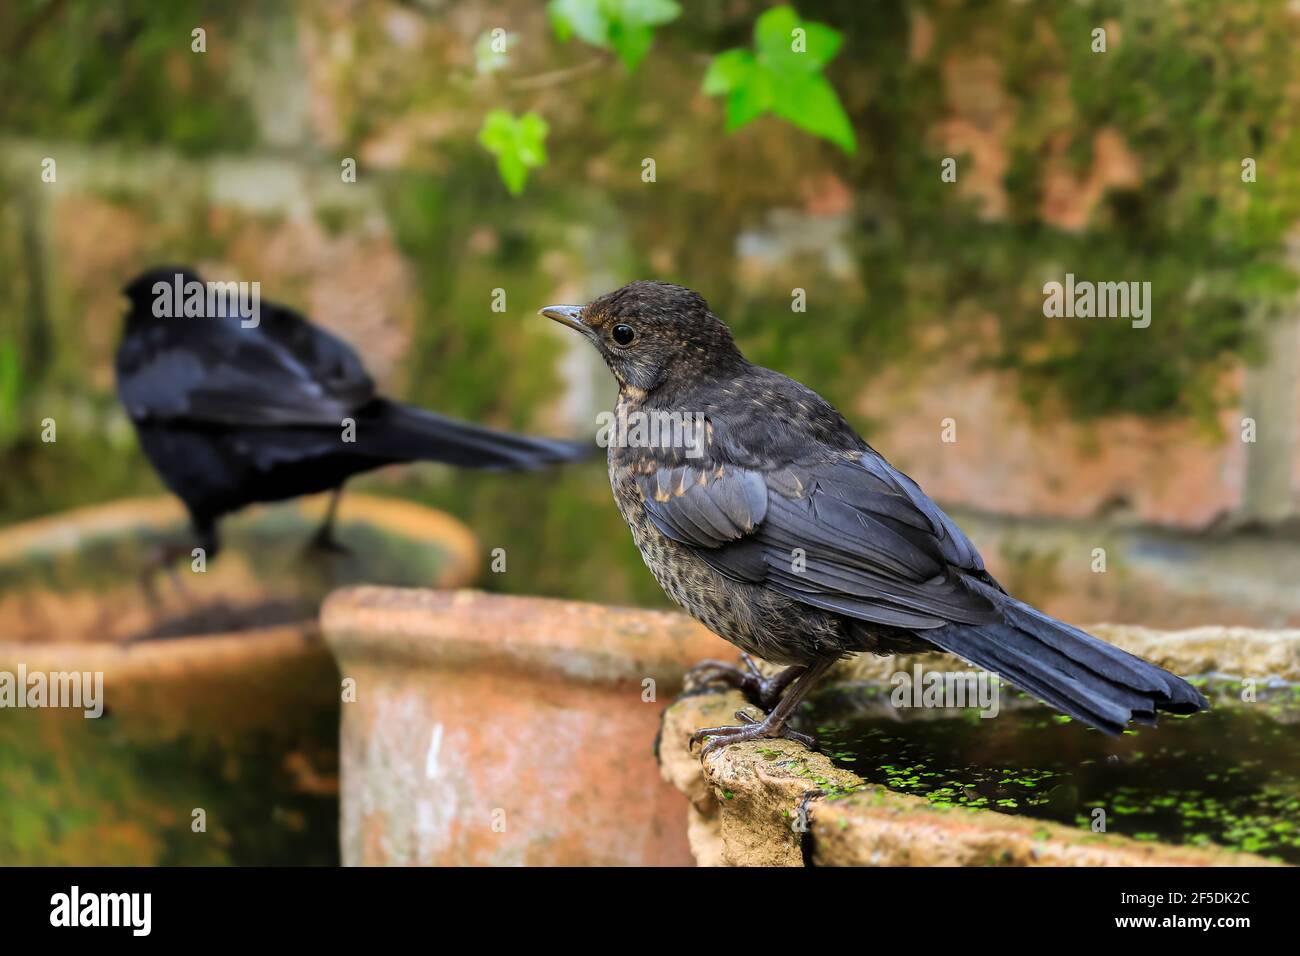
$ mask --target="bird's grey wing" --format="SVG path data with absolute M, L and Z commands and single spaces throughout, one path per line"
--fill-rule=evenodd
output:
M 176 322 L 210 322 L 215 324 L 180 336 L 163 331 L 160 337 L 134 342 L 119 355 L 118 394 L 134 420 L 184 421 L 237 426 L 276 425 L 339 426 L 349 414 L 374 397 L 373 384 L 350 347 L 273 304 L 264 304 L 262 322 L 256 327 L 240 328 L 237 317 L 180 319 Z
M 929 529 L 937 539 L 945 560 L 955 567 L 977 573 L 985 570 L 983 561 L 976 548 L 951 518 L 908 476 L 895 468 L 872 448 L 868 447 L 857 463 L 869 473 L 876 482 L 890 493 L 902 496 L 916 510 L 902 509 L 913 519 L 925 519 L 916 523 L 918 527 Z M 861 482 L 855 471 L 849 470 L 844 480 L 849 487 L 858 486 Z
M 733 579 L 762 584 L 803 603 L 871 622 L 923 630 L 952 622 L 981 623 L 1000 619 L 990 600 L 965 585 L 959 572 L 982 567 L 978 554 L 950 520 L 912 484 L 900 483 L 894 470 L 877 457 L 760 470 L 726 466 L 687 465 L 660 469 L 638 478 L 649 520 L 666 536 L 692 547 L 710 566 Z
M 373 383 L 359 357 L 349 344 L 292 310 L 274 303 L 263 303 L 260 328 L 267 340 L 296 359 L 314 382 L 318 383 L 326 393 L 341 401 L 355 403 L 374 397 Z

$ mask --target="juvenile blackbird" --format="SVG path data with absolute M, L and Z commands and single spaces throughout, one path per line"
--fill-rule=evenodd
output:
M 159 267 L 134 278 L 122 289 L 130 304 L 115 361 L 118 394 L 146 454 L 166 486 L 183 501 L 208 559 L 219 551 L 215 520 L 250 503 L 274 501 L 330 490 L 334 492 L 326 518 L 314 540 L 319 547 L 333 548 L 332 528 L 339 495 L 346 478 L 393 462 L 430 461 L 487 469 L 529 469 L 585 456 L 586 446 L 558 440 L 515 435 L 460 422 L 376 396 L 372 382 L 356 353 L 345 343 L 288 308 L 263 301 L 255 324 L 228 307 L 211 316 L 156 315 L 154 306 L 163 287 L 203 281 L 185 267 Z
M 743 688 L 770 712 L 764 721 L 703 729 L 695 738 L 711 737 L 702 751 L 757 737 L 789 737 L 811 742 L 786 726 L 802 697 L 835 661 L 854 652 L 891 653 L 941 649 L 1002 677 L 1075 719 L 1114 734 L 1130 720 L 1153 724 L 1157 710 L 1188 714 L 1209 706 L 1204 697 L 1186 681 L 1018 601 L 990 576 L 973 544 L 936 504 L 857 435 L 841 414 L 813 391 L 784 375 L 748 362 L 700 294 L 672 284 L 640 280 L 583 305 L 548 306 L 541 313 L 583 334 L 599 352 L 620 384 L 616 421 L 624 425 L 623 440 L 608 443 L 608 467 L 615 500 L 649 569 L 670 598 L 745 654 L 748 671 L 708 661 L 708 675 Z M 789 666 L 767 681 L 754 669 L 748 654 Z

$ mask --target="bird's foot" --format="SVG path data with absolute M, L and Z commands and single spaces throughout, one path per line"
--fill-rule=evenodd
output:
M 741 691 L 748 702 L 766 711 L 773 710 L 793 678 L 803 671 L 802 667 L 788 668 L 772 677 L 765 677 L 749 653 L 742 653 L 743 668 L 715 660 L 703 660 L 687 672 L 687 678 L 696 684 L 721 683 Z
M 745 653 L 742 657 L 746 665 L 744 669 L 722 661 L 709 659 L 701 661 L 689 669 L 686 674 L 687 680 L 693 684 L 698 685 L 713 683 L 721 683 L 741 691 L 749 702 L 761 707 L 762 703 L 757 698 L 761 695 L 763 677 L 750 656 Z
M 810 749 L 815 749 L 816 744 L 813 738 L 789 728 L 786 720 L 773 714 L 760 721 L 744 711 L 737 711 L 735 716 L 742 721 L 742 725 L 704 728 L 697 731 L 689 738 L 691 747 L 705 738 L 709 738 L 700 751 L 701 761 L 712 751 L 741 742 L 760 739 L 788 739 L 802 744 Z

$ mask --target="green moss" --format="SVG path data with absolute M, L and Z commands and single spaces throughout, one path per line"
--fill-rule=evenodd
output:
M 145 144 L 167 143 L 183 152 L 230 151 L 246 148 L 255 140 L 254 126 L 245 100 L 229 85 L 231 39 L 256 6 L 247 0 L 231 3 L 203 0 L 161 3 L 139 0 L 107 5 L 91 0 L 57 4 L 18 0 L 0 11 L 0 34 L 15 45 L 0 60 L 0 128 L 23 135 L 86 141 L 110 138 L 119 142 Z M 207 53 L 191 52 L 191 31 L 200 26 L 208 31 Z
M 1010 167 L 1005 183 L 1012 212 L 1010 223 L 982 226 L 965 221 L 966 234 L 953 245 L 974 252 L 969 270 L 951 269 L 971 280 L 966 294 L 999 318 L 1000 343 L 991 361 L 1019 374 L 1027 402 L 1037 405 L 1050 398 L 1084 419 L 1128 411 L 1146 415 L 1191 414 L 1208 420 L 1222 395 L 1214 386 L 1227 360 L 1248 348 L 1247 318 L 1254 307 L 1276 305 L 1295 288 L 1295 278 L 1281 262 L 1281 237 L 1300 211 L 1295 169 L 1300 136 L 1296 98 L 1274 80 L 1291 54 L 1286 11 L 1272 4 L 1128 4 L 1098 2 L 1054 5 L 998 4 L 997 30 L 989 29 L 988 3 L 935 14 L 938 58 L 977 51 L 996 56 L 1013 103 Z M 1141 178 L 1136 187 L 1109 192 L 1084 230 L 1073 234 L 1043 227 L 1038 214 L 1048 143 L 1066 134 L 1076 174 L 1091 168 L 1093 135 L 1104 129 L 1115 132 L 1135 155 Z M 1152 325 L 1140 331 L 1111 320 L 1045 320 L 1041 313 L 1041 282 L 1070 271 L 1082 278 L 1152 282 Z M 1107 53 L 1092 53 L 1089 33 L 1104 22 L 1111 26 Z M 1067 81 L 1069 116 L 1044 91 L 1057 78 Z M 1241 183 L 1239 160 L 1248 156 L 1259 160 L 1259 182 Z M 1223 37 L 1244 28 L 1256 42 L 1224 43 Z

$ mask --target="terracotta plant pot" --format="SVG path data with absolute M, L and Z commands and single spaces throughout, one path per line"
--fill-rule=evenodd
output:
M 182 510 L 169 498 L 123 501 L 25 523 L 0 531 L 0 674 L 102 673 L 103 716 L 90 720 L 73 708 L 0 708 L 0 864 L 98 864 L 335 863 L 338 858 L 337 736 L 341 678 L 315 623 L 319 596 L 336 585 L 367 578 L 456 587 L 473 579 L 478 550 L 469 531 L 444 514 L 404 502 L 353 495 L 343 498 L 338 535 L 353 554 L 304 557 L 301 550 L 324 506 L 323 500 L 251 510 L 222 526 L 227 547 L 200 575 L 183 564 L 178 583 L 159 574 L 156 606 L 147 599 L 138 577 L 158 539 L 183 532 Z
M 356 679 L 356 702 L 344 704 L 341 749 L 343 863 L 362 865 L 689 865 L 686 800 L 658 777 L 654 748 L 663 706 L 679 691 L 684 670 L 700 659 L 726 652 L 726 644 L 681 615 L 534 598 L 366 587 L 331 594 L 322 610 L 322 628 L 345 676 Z

